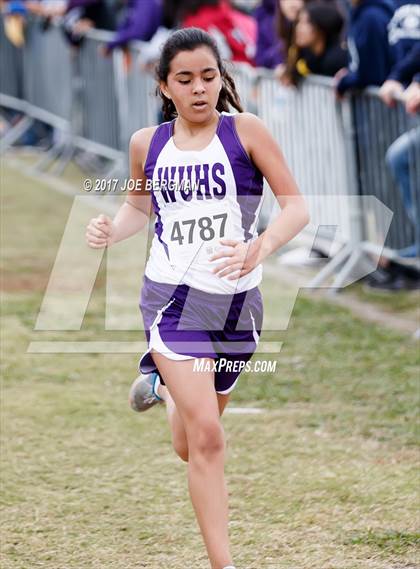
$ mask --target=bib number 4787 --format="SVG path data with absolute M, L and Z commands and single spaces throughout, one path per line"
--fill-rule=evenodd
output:
M 218 237 L 223 238 L 225 234 L 225 229 L 227 217 L 227 213 L 223 213 L 210 216 L 205 216 L 198 219 L 189 219 L 181 221 L 175 221 L 173 225 L 170 240 L 182 245 L 187 238 L 187 244 L 191 244 L 195 241 L 212 241 L 216 236 L 216 232 L 218 232 Z

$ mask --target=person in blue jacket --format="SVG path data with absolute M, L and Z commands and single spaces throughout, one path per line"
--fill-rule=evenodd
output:
M 394 0 L 396 7 L 394 15 L 388 26 L 388 39 L 390 46 L 395 46 L 397 53 L 397 59 L 380 91 L 380 95 L 383 101 L 388 105 L 393 106 L 395 98 L 402 94 L 413 78 L 416 73 L 418 73 L 420 64 L 420 0 Z
M 103 51 L 104 55 L 108 55 L 116 48 L 125 47 L 131 40 L 149 41 L 162 23 L 163 13 L 162 1 L 158 0 L 128 0 L 128 4 L 126 12 L 126 16 L 118 30 L 114 39 L 106 45 Z
M 391 70 L 390 74 L 380 90 L 380 96 L 384 103 L 390 106 L 394 106 L 397 99 L 404 102 L 408 113 L 414 114 L 419 112 L 419 103 L 412 103 L 413 99 L 418 101 L 420 90 L 420 0 L 396 0 L 397 8 L 388 28 L 388 35 L 389 43 L 398 49 L 398 58 Z M 406 213 L 414 229 L 414 243 L 398 251 L 399 256 L 408 258 L 413 257 L 420 257 L 420 224 L 418 214 L 420 199 L 420 185 L 415 167 L 416 157 L 420 156 L 420 127 L 417 125 L 397 138 L 389 148 L 386 155 L 386 162 L 399 190 Z
M 394 47 L 388 44 L 388 26 L 393 16 L 395 8 L 392 0 L 352 0 L 351 18 L 348 33 L 348 47 L 351 57 L 351 61 L 348 69 L 342 70 L 337 74 L 337 91 L 342 96 L 348 89 L 360 89 L 372 85 L 381 86 L 390 73 L 396 57 Z

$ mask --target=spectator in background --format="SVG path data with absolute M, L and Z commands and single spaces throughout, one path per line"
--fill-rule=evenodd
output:
M 332 77 L 348 63 L 348 53 L 340 44 L 341 33 L 344 25 L 344 18 L 338 9 L 333 3 L 321 2 L 313 2 L 304 7 L 299 13 L 295 34 L 295 42 L 297 49 L 296 62 L 292 69 L 288 70 L 292 82 L 296 84 L 299 79 L 312 73 Z
M 416 171 L 416 155 L 418 160 L 420 153 L 420 126 L 413 128 L 396 139 L 389 148 L 386 155 L 386 162 L 399 190 L 406 214 L 414 229 L 415 239 L 414 243 L 396 252 L 400 257 L 407 258 L 411 258 L 420 257 L 420 222 L 419 217 L 420 187 L 419 172 Z M 413 114 L 419 112 L 420 104 L 420 75 L 407 89 L 403 94 L 403 98 L 405 102 L 406 111 Z
M 414 229 L 414 243 L 402 249 L 396 251 L 397 255 L 402 258 L 409 259 L 420 258 L 420 224 L 418 215 L 420 204 L 420 183 L 416 165 L 420 151 L 420 127 L 417 126 L 396 139 L 389 148 L 386 155 L 386 162 L 401 194 L 402 199 L 407 216 Z M 378 268 L 372 273 L 366 277 L 366 288 L 371 291 L 390 292 L 396 292 L 402 290 L 418 290 L 420 286 L 420 271 L 414 266 L 408 266 L 381 256 L 378 261 Z M 401 95 L 405 105 L 406 112 L 412 114 L 420 112 L 420 73 L 418 73 L 408 88 Z
M 12 1 L 8 2 L 3 2 L 0 4 L 4 18 L 4 28 L 5 34 L 9 41 L 17 48 L 22 48 L 25 43 L 25 38 L 24 29 L 27 12 L 24 2 L 20 1 Z
M 276 28 L 277 10 L 277 0 L 263 0 L 261 4 L 255 11 L 253 15 L 257 23 L 257 42 L 255 60 L 256 66 L 273 69 L 285 61 L 284 42 L 278 37 Z
M 313 0 L 277 0 L 278 4 L 277 13 L 277 31 L 282 44 L 284 56 L 284 63 L 279 64 L 274 71 L 277 78 L 285 85 L 292 85 L 290 69 L 293 69 L 297 59 L 297 48 L 295 42 L 295 32 L 296 24 L 300 10 L 307 4 Z
M 398 57 L 387 79 L 381 88 L 380 95 L 385 104 L 393 106 L 394 102 L 394 98 L 404 92 L 404 87 L 408 86 L 414 75 L 419 65 L 420 57 L 420 0 L 394 0 L 397 6 L 396 10 L 388 28 L 388 40 L 390 45 L 396 47 Z
M 44 19 L 44 30 L 48 29 L 51 19 L 57 17 L 61 17 L 64 31 L 67 38 L 72 45 L 76 46 L 80 45 L 86 32 L 90 29 L 95 28 L 103 30 L 114 30 L 116 23 L 114 11 L 110 6 L 107 0 L 60 0 L 52 2 L 48 0 L 27 0 L 26 4 L 29 10 L 34 14 Z
M 27 16 L 30 15 L 38 16 L 44 19 L 44 30 L 48 27 L 50 18 L 54 16 L 62 16 L 66 13 L 67 0 L 0 0 L 0 9 L 4 16 L 4 25 L 6 35 L 13 45 L 17 47 L 22 47 L 25 42 L 24 30 Z
M 231 5 L 235 8 L 247 14 L 252 16 L 253 13 L 257 7 L 257 6 L 261 4 L 261 0 L 230 0 Z
M 279 37 L 283 41 L 286 54 L 287 55 L 294 42 L 294 37 L 295 25 L 297 21 L 300 10 L 312 0 L 277 0 L 278 4 L 277 19 L 277 26 Z
M 389 41 L 398 47 L 398 53 L 399 57 L 392 70 L 389 79 L 385 82 L 380 91 L 381 98 L 388 106 L 394 106 L 397 99 L 404 103 L 406 112 L 410 114 L 416 114 L 420 112 L 420 37 L 420 16 L 418 4 L 412 11 L 413 3 L 394 17 L 389 27 Z M 400 258 L 420 258 L 420 222 L 419 218 L 420 198 L 420 180 L 417 168 L 420 151 L 420 127 L 416 126 L 404 133 L 395 140 L 388 149 L 386 155 L 386 163 L 396 183 L 408 219 L 414 231 L 414 242 L 402 249 L 395 251 Z M 366 284 L 370 290 L 395 291 L 403 289 L 420 288 L 420 273 L 413 267 L 406 267 L 380 256 L 379 263 L 379 268 L 370 275 Z M 409 19 L 404 23 L 405 17 L 401 18 L 402 13 Z M 400 45 L 398 39 L 404 40 L 404 44 Z
M 179 27 L 179 10 L 182 0 L 163 0 L 162 7 L 162 24 L 165 28 L 170 29 L 175 29 Z
M 346 21 L 350 20 L 351 14 L 352 4 L 352 0 L 336 0 L 336 3 L 338 7 L 342 13 Z
M 257 28 L 255 19 L 233 8 L 227 0 L 181 0 L 178 4 L 178 10 L 177 17 L 182 27 L 195 27 L 200 28 L 210 33 L 216 41 L 224 59 L 230 59 L 237 62 L 245 62 L 253 65 L 256 50 Z
M 348 46 L 351 58 L 349 68 L 339 72 L 337 76 L 337 91 L 340 96 L 350 89 L 358 89 L 373 85 L 381 85 L 388 76 L 395 59 L 395 50 L 388 44 L 387 29 L 394 13 L 394 3 L 390 0 L 352 0 L 353 7 L 351 14 L 350 27 L 348 33 Z
M 420 71 L 420 0 L 396 0 L 397 8 L 388 28 L 388 36 L 389 44 L 396 47 L 398 57 L 387 79 L 380 89 L 380 96 L 386 105 L 393 106 L 396 99 L 402 99 L 405 103 L 406 111 L 411 114 L 419 113 Z M 400 192 L 406 213 L 415 230 L 415 243 L 398 252 L 401 257 L 419 257 L 420 230 L 418 212 L 420 197 L 420 183 L 418 179 L 418 173 L 413 172 L 414 157 L 416 153 L 420 153 L 420 130 L 418 126 L 400 136 L 387 150 L 386 161 Z
M 414 77 L 412 82 L 403 94 L 403 99 L 405 103 L 406 112 L 410 114 L 416 114 L 420 112 L 420 68 Z M 418 66 L 420 67 L 420 56 L 418 62 Z
M 125 18 L 117 30 L 115 38 L 105 46 L 102 51 L 103 55 L 107 56 L 116 48 L 124 48 L 131 40 L 149 41 L 153 36 L 161 25 L 163 17 L 163 9 L 161 0 L 128 0 L 128 4 Z
M 106 0 L 68 0 L 63 21 L 63 26 L 70 43 L 76 46 L 80 45 L 86 32 L 90 29 L 95 28 L 103 30 L 114 30 L 116 23 L 114 12 L 111 9 Z

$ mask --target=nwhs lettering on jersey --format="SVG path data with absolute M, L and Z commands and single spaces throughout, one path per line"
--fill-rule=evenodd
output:
M 174 203 L 177 199 L 181 199 L 185 201 L 191 201 L 195 195 L 197 200 L 210 199 L 214 198 L 219 200 L 224 198 L 226 194 L 226 183 L 224 179 L 225 169 L 223 164 L 217 162 L 214 164 L 200 164 L 160 167 L 157 172 L 158 184 L 152 189 L 155 191 L 160 191 L 166 203 L 170 202 Z

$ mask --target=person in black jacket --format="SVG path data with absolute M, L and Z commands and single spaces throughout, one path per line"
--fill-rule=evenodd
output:
M 84 36 L 90 29 L 95 28 L 102 30 L 114 31 L 116 24 L 116 19 L 115 10 L 111 6 L 107 0 L 67 0 L 63 2 L 49 3 L 44 4 L 43 2 L 36 0 L 30 0 L 27 4 L 31 12 L 39 16 L 44 19 L 43 27 L 46 31 L 50 24 L 51 19 L 57 17 L 62 17 L 62 26 L 65 36 L 72 46 L 77 47 L 81 45 Z
M 113 11 L 105 0 L 67 0 L 66 12 L 63 18 L 63 30 L 69 42 L 74 46 L 78 46 L 82 43 L 84 35 L 92 28 L 111 31 L 115 29 L 116 22 L 115 15 Z
M 295 41 L 298 48 L 297 59 L 295 66 L 297 76 L 305 76 L 311 73 L 333 77 L 339 70 L 346 67 L 348 62 L 348 53 L 340 44 L 340 38 L 344 23 L 343 16 L 334 4 L 323 2 L 309 4 L 300 12 L 296 26 Z

